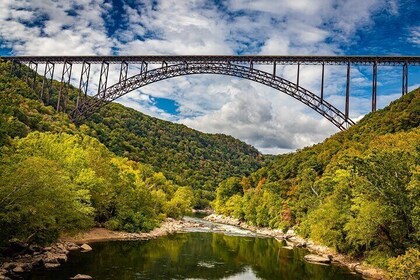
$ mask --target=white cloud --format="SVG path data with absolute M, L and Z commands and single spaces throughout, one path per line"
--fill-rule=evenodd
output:
M 410 33 L 408 40 L 412 44 L 420 46 L 420 26 L 416 26 L 411 28 Z

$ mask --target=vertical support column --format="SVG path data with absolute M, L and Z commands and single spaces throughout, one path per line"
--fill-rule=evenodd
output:
M 276 61 L 274 61 L 273 68 L 273 72 L 272 76 L 273 74 L 273 79 L 275 79 L 276 75 L 276 70 L 277 64 L 276 66 Z
M 68 90 L 70 85 L 71 76 L 72 68 L 72 63 L 65 61 L 63 67 L 62 75 L 61 78 L 61 82 L 58 97 L 56 110 L 59 111 L 65 111 L 67 103 L 68 94 Z
M 347 65 L 347 71 L 346 88 L 346 93 L 345 110 L 345 119 L 348 120 L 349 118 L 349 105 L 350 87 L 350 60 Z
M 142 61 L 140 69 L 140 73 L 143 78 L 147 77 L 146 76 L 148 64 L 146 63 L 148 62 Z
M 41 92 L 40 97 L 41 100 L 45 99 L 43 98 L 45 97 L 46 104 L 48 104 L 50 99 L 50 91 L 52 88 L 53 78 L 55 66 L 55 64 L 49 61 L 47 61 L 45 66 L 44 75 L 43 79 Z
M 296 84 L 297 86 L 297 90 L 299 87 L 300 73 L 300 62 L 298 62 L 297 67 L 297 80 Z
M 253 62 L 254 61 L 250 60 L 250 72 L 253 72 Z
M 104 96 L 107 85 L 107 82 L 109 70 L 109 63 L 105 61 L 103 61 L 101 67 L 100 77 L 98 89 L 98 96 L 101 92 Z
M 16 63 L 14 59 L 11 61 L 10 74 L 13 75 L 15 71 L 15 69 Z
M 406 61 L 403 65 L 402 83 L 402 95 L 404 95 L 408 93 L 408 65 Z
M 376 110 L 377 91 L 377 61 L 375 61 L 373 65 L 373 69 L 372 86 L 372 112 L 375 112 Z
M 32 61 L 30 61 L 28 65 L 28 66 L 30 70 L 27 72 L 26 77 L 26 82 L 31 86 L 33 90 L 35 90 L 36 82 L 37 73 L 38 67 L 38 63 L 36 63 Z M 30 76 L 32 76 L 32 83 L 31 85 Z
M 124 81 L 127 79 L 128 71 L 128 63 L 126 61 L 122 61 L 121 65 L 119 78 L 119 82 Z
M 323 61 L 322 66 L 322 71 L 321 86 L 321 95 L 320 93 L 321 103 L 322 103 L 324 99 L 324 72 L 325 64 Z
M 80 80 L 79 86 L 78 95 L 76 103 L 76 107 L 78 108 L 81 102 L 81 97 L 82 95 L 83 101 L 86 100 L 88 87 L 91 64 L 89 62 L 83 61 Z
M 161 66 L 164 72 L 166 73 L 167 71 L 168 63 L 166 61 L 162 61 L 162 66 Z

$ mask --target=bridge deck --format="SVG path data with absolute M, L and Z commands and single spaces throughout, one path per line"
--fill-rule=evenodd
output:
M 204 62 L 230 62 L 238 64 L 248 64 L 250 63 L 262 65 L 271 65 L 275 63 L 278 65 L 292 65 L 296 64 L 309 65 L 345 65 L 349 63 L 353 65 L 372 65 L 376 62 L 379 65 L 386 65 L 393 66 L 406 64 L 420 66 L 420 56 L 278 56 L 256 55 L 162 55 L 146 55 L 144 56 L 0 56 L 1 59 L 14 61 L 21 63 L 44 63 L 48 62 L 55 63 L 63 63 L 66 61 L 70 63 L 79 64 L 86 62 L 94 64 L 100 64 L 105 61 L 109 63 L 116 64 L 123 62 L 132 63 L 132 64 L 146 62 L 152 64 L 161 64 L 163 61 L 167 63 Z

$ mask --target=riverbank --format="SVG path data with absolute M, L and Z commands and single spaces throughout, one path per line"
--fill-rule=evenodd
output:
M 285 233 L 278 229 L 274 230 L 269 228 L 262 228 L 253 226 L 234 218 L 215 214 L 212 214 L 202 219 L 212 222 L 225 224 L 239 227 L 243 229 L 251 231 L 255 233 L 272 237 L 280 241 L 286 241 L 288 246 L 301 247 L 305 248 L 309 251 L 326 259 L 329 259 L 332 263 L 348 267 L 350 270 L 360 274 L 369 279 L 379 279 L 377 280 L 387 279 L 386 271 L 363 264 L 358 260 L 353 259 L 348 256 L 335 252 L 332 248 L 314 243 L 313 241 L 299 237 L 293 230 L 289 230 Z
M 200 223 L 192 221 L 176 220 L 168 218 L 157 228 L 148 233 L 133 233 L 114 231 L 102 228 L 93 228 L 86 232 L 75 235 L 62 235 L 57 242 L 46 247 L 34 246 L 28 246 L 25 250 L 22 245 L 22 253 L 17 256 L 2 259 L 0 265 L 0 280 L 22 279 L 22 276 L 29 273 L 32 269 L 41 268 L 53 269 L 58 267 L 67 261 L 67 256 L 70 251 L 78 250 L 85 252 L 92 250 L 88 244 L 89 243 L 107 241 L 121 241 L 146 240 L 153 239 L 170 234 L 178 232 L 182 232 L 189 228 L 199 227 Z

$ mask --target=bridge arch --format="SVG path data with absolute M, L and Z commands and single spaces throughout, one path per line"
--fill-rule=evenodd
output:
M 355 123 L 350 118 L 346 118 L 345 114 L 335 107 L 326 101 L 310 91 L 294 83 L 273 74 L 250 67 L 234 64 L 227 62 L 207 62 L 203 62 L 183 63 L 164 66 L 147 71 L 141 73 L 119 81 L 119 82 L 101 91 L 96 95 L 85 100 L 72 112 L 72 116 L 75 121 L 79 122 L 91 115 L 107 104 L 132 91 L 153 83 L 174 77 L 197 74 L 217 74 L 238 77 L 250 80 L 268 86 L 284 93 L 296 99 L 314 110 L 327 119 L 341 130 L 344 130 Z

